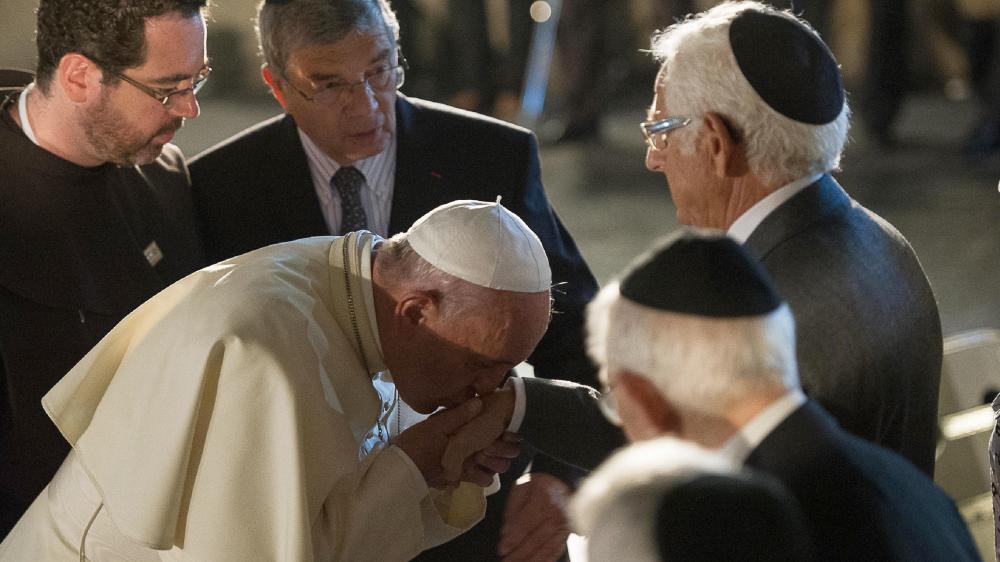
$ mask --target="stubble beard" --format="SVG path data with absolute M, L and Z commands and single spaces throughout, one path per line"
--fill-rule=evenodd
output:
M 95 155 L 103 161 L 125 166 L 149 164 L 158 158 L 162 151 L 163 145 L 154 143 L 153 138 L 169 131 L 175 131 L 183 125 L 184 119 L 179 117 L 152 135 L 144 135 L 128 122 L 126 116 L 111 103 L 110 97 L 106 91 L 98 106 L 85 111 L 83 128 L 86 139 Z

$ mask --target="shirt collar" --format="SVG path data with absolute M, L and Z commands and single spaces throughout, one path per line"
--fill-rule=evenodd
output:
M 384 196 L 391 185 L 371 181 L 372 172 L 385 166 L 388 159 L 395 154 L 397 142 L 395 134 L 391 143 L 385 150 L 373 156 L 354 162 L 350 165 L 356 168 L 366 177 L 366 185 L 378 196 Z M 335 160 L 325 153 L 301 128 L 297 126 L 297 131 L 307 157 L 311 164 L 321 171 L 326 177 L 327 183 L 342 166 Z
M 739 464 L 743 464 L 751 452 L 779 425 L 800 406 L 806 402 L 806 397 L 799 388 L 788 392 L 783 396 L 773 402 L 742 427 L 722 445 L 719 451 L 724 456 Z
M 765 218 L 783 203 L 805 188 L 821 178 L 823 173 L 802 177 L 770 193 L 752 206 L 735 220 L 726 233 L 742 245 Z

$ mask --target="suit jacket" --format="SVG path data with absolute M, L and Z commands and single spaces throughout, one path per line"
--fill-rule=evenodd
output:
M 776 477 L 792 492 L 803 508 L 816 550 L 822 560 L 846 560 L 953 561 L 980 559 L 973 541 L 953 502 L 924 474 L 896 454 L 847 433 L 817 404 L 808 400 L 773 430 L 749 455 L 746 465 Z
M 494 200 L 502 194 L 503 204 L 523 219 L 538 234 L 551 264 L 553 284 L 554 313 L 549 329 L 529 359 L 538 376 L 572 380 L 596 386 L 596 370 L 585 354 L 582 329 L 584 308 L 597 290 L 596 282 L 570 236 L 547 200 L 541 181 L 536 139 L 530 131 L 487 117 L 400 95 L 396 103 L 397 158 L 389 235 L 404 231 L 419 217 L 439 205 L 458 199 Z M 292 116 L 282 115 L 258 124 L 195 157 L 190 164 L 196 206 L 208 258 L 215 261 L 278 242 L 329 233 L 315 191 L 307 159 Z M 490 498 L 485 522 L 451 543 L 425 553 L 422 560 L 494 560 L 506 493 L 530 457 L 524 455 L 504 476 L 502 492 Z M 535 458 L 534 468 L 567 477 L 567 470 L 544 458 Z
M 846 430 L 900 453 L 929 475 L 933 473 L 942 346 L 941 326 L 935 299 L 918 259 L 904 237 L 887 222 L 849 198 L 832 177 L 826 175 L 770 213 L 746 241 L 745 248 L 765 266 L 795 316 L 797 331 L 797 355 L 802 386 L 807 394 L 824 406 Z
M 801 505 L 819 559 L 852 561 L 857 560 L 979 560 L 978 552 L 953 502 L 924 474 L 899 455 L 845 432 L 816 402 L 809 400 L 778 425 L 748 456 L 745 465 L 777 478 L 791 491 Z M 594 390 L 564 382 L 525 379 L 527 411 L 519 433 L 537 449 L 581 468 L 592 469 L 606 458 L 612 448 L 624 444 L 624 436 L 602 417 Z

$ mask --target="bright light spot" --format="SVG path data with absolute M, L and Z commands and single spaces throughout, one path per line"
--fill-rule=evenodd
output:
M 950 441 L 961 439 L 975 434 L 989 431 L 994 427 L 995 419 L 990 405 L 976 407 L 945 416 L 940 420 L 941 432 L 943 437 Z
M 552 9 L 548 2 L 539 0 L 532 3 L 529 10 L 531 18 L 538 23 L 543 23 L 549 20 L 552 14 Z

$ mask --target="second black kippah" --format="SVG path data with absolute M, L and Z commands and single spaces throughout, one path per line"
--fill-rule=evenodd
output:
M 724 235 L 707 235 L 688 230 L 682 230 L 658 242 L 651 251 L 638 258 L 627 270 L 620 283 L 620 292 L 622 296 L 638 304 L 665 311 L 711 317 L 734 317 L 757 316 L 772 312 L 783 303 L 762 267 L 749 257 L 739 244 Z
M 807 124 L 824 125 L 836 119 L 844 105 L 844 92 L 841 75 L 835 59 L 827 46 L 813 33 L 802 24 L 787 17 L 750 10 L 746 10 L 734 18 L 729 31 L 730 44 L 738 66 L 750 84 L 767 105 L 782 115 Z

